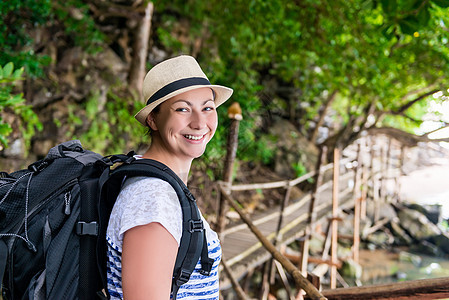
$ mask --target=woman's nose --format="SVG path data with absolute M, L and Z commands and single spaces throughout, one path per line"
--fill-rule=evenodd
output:
M 191 116 L 191 118 L 190 127 L 193 129 L 201 129 L 205 127 L 206 127 L 206 117 L 200 112 L 193 112 Z

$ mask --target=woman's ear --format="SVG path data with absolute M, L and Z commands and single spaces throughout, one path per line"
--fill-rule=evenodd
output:
M 155 114 L 151 113 L 147 116 L 146 122 L 147 124 L 151 129 L 152 131 L 156 131 L 157 129 L 157 127 L 155 121 L 154 115 Z

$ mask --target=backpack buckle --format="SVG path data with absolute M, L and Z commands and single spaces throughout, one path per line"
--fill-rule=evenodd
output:
M 44 169 L 49 165 L 49 162 L 44 160 L 39 160 L 41 161 L 37 161 L 28 166 L 28 170 L 36 174 L 43 170 Z
M 211 272 L 213 266 L 214 260 L 214 259 L 209 258 L 205 261 L 201 260 L 201 271 L 200 269 L 199 273 L 205 276 L 209 276 Z
M 195 232 L 199 232 L 203 231 L 204 227 L 202 220 L 189 220 L 189 226 L 188 231 L 191 233 Z
M 187 198 L 191 201 L 195 202 L 196 200 L 192 193 L 187 189 L 184 189 L 184 193 L 185 193 Z
M 97 222 L 92 222 L 88 223 L 79 221 L 76 225 L 76 233 L 79 235 L 90 235 L 97 236 L 98 234 L 98 229 Z
M 177 276 L 176 281 L 177 286 L 180 286 L 184 284 L 189 281 L 191 275 L 192 274 L 187 271 L 183 269 L 181 269 L 180 274 Z

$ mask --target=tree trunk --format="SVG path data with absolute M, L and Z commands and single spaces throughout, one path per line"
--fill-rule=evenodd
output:
M 313 143 L 315 143 L 318 135 L 318 131 L 321 126 L 323 125 L 325 116 L 326 116 L 327 111 L 330 106 L 335 99 L 337 94 L 337 90 L 334 90 L 329 96 L 326 101 L 319 114 L 319 118 L 315 127 L 311 135 L 310 140 Z
M 153 2 L 148 2 L 144 15 L 141 20 L 136 34 L 133 49 L 133 57 L 129 73 L 129 82 L 131 89 L 135 91 L 140 95 L 142 94 L 142 90 L 143 82 L 146 71 L 146 61 L 148 50 L 148 46 L 151 27 L 151 23 L 154 7 Z

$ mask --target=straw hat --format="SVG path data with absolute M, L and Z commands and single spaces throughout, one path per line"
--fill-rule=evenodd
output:
M 182 55 L 164 61 L 154 66 L 146 75 L 143 84 L 143 95 L 146 106 L 137 113 L 135 117 L 140 123 L 146 126 L 146 118 L 155 107 L 166 100 L 177 95 L 197 88 L 208 87 L 213 90 L 215 98 L 215 104 L 217 107 L 229 99 L 233 92 L 231 88 L 218 85 L 212 85 L 202 70 L 195 58 L 186 55 Z

